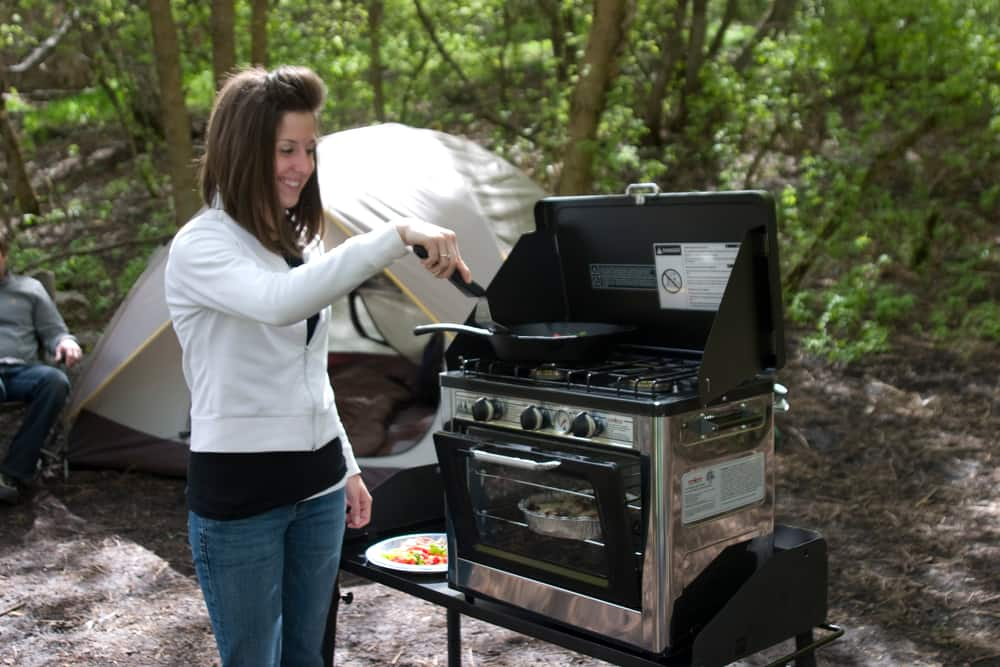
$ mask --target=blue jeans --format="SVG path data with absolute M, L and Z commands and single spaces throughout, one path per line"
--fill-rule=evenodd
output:
M 70 386 L 67 376 L 59 369 L 39 363 L 33 364 L 0 365 L 0 401 L 20 401 L 29 403 L 26 414 L 20 428 L 10 443 L 6 457 L 0 464 L 0 473 L 23 482 L 29 481 L 35 475 L 42 448 L 51 429 L 66 401 Z
M 338 570 L 346 519 L 345 490 L 341 489 L 315 499 L 281 507 L 249 518 L 222 521 L 207 519 L 189 511 L 189 537 L 196 570 L 224 667 L 310 667 L 323 665 L 322 643 Z

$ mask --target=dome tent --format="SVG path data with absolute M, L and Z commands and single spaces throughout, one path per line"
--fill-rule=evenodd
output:
M 364 233 L 400 216 L 418 217 L 455 229 L 475 281 L 488 285 L 508 250 L 521 233 L 533 230 L 533 204 L 545 194 L 531 179 L 504 160 L 471 141 L 436 131 L 390 123 L 329 134 L 318 145 L 319 181 L 327 225 L 325 240 L 328 248 L 355 234 Z M 69 425 L 67 458 L 72 466 L 118 468 L 181 476 L 186 470 L 189 396 L 181 370 L 179 345 L 170 322 L 163 291 L 166 248 L 159 248 L 110 321 L 75 382 L 65 417 Z M 384 373 L 391 384 L 399 385 L 392 373 L 421 359 L 428 341 L 412 335 L 412 326 L 430 321 L 464 321 L 475 304 L 447 282 L 433 278 L 412 255 L 398 260 L 359 290 L 353 301 L 334 304 L 331 331 L 331 372 L 342 416 L 349 417 L 349 406 L 341 406 L 342 399 L 355 398 L 364 404 L 359 432 L 372 426 L 371 401 L 395 394 L 401 406 L 409 401 L 405 393 L 371 384 Z M 394 423 L 379 424 L 376 432 L 401 436 L 392 448 L 358 456 L 361 466 L 406 467 L 435 461 L 430 434 L 440 422 L 435 407 L 406 424 L 409 413 L 396 405 L 378 412 Z M 361 385 L 344 390 L 351 377 L 366 379 Z M 381 343 L 368 342 L 355 330 L 359 327 Z M 348 417 L 343 419 L 353 442 L 357 437 Z

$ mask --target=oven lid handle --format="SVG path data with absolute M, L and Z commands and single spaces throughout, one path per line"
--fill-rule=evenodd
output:
M 556 460 L 542 461 L 536 461 L 528 459 L 513 457 L 480 450 L 472 450 L 471 453 L 476 460 L 504 465 L 517 468 L 535 471 L 542 471 L 554 469 L 560 466 L 561 462 Z

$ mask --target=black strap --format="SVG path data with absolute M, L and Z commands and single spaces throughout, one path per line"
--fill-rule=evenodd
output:
M 307 318 L 307 332 L 306 345 L 308 345 L 318 324 L 319 314 L 317 313 Z M 284 256 L 286 263 L 290 268 L 294 268 L 300 266 L 304 263 L 302 257 Z
M 391 348 L 391 345 L 383 338 L 377 338 L 367 332 L 361 322 L 356 301 L 363 298 L 358 290 L 353 290 L 348 297 L 350 319 L 356 331 L 361 337 Z

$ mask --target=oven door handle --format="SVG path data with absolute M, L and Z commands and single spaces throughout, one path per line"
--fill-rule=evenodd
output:
M 476 460 L 504 465 L 517 468 L 535 471 L 540 471 L 551 470 L 560 466 L 562 462 L 557 460 L 541 461 L 536 461 L 528 459 L 513 457 L 480 450 L 472 450 L 471 453 Z

